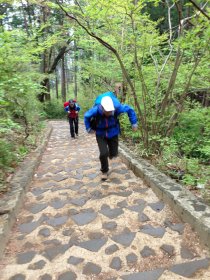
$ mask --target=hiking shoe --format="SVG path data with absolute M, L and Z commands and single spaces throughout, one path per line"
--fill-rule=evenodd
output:
M 108 179 L 108 172 L 104 173 L 102 173 L 101 178 L 102 181 L 104 181 Z

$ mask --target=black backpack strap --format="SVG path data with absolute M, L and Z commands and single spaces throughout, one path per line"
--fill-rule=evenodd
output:
M 101 117 L 98 113 L 97 115 L 91 118 L 90 121 L 90 125 L 91 129 L 96 130 L 99 122 L 100 120 L 101 118 L 102 120 L 102 115 Z M 115 117 L 116 124 L 119 124 L 119 120 L 117 115 L 115 111 L 114 115 L 114 119 Z M 111 126 L 109 126 L 108 129 L 114 127 L 115 125 Z M 107 128 L 103 128 L 103 129 L 101 127 L 101 131 L 102 130 L 107 130 Z

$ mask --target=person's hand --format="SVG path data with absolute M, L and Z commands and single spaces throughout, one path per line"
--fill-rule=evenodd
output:
M 90 134 L 95 134 L 95 130 L 94 130 L 90 128 L 88 128 L 90 129 L 86 131 Z
M 132 129 L 134 132 L 138 130 L 138 126 L 132 126 Z

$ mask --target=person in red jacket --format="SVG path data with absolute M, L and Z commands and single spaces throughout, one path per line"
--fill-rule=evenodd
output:
M 68 118 L 69 120 L 70 130 L 71 138 L 75 139 L 75 136 L 78 136 L 78 131 L 79 127 L 78 122 L 79 124 L 79 119 L 78 114 L 80 110 L 80 106 L 77 104 L 75 100 L 71 99 L 69 101 L 69 106 L 68 104 L 65 108 L 65 110 L 68 114 Z

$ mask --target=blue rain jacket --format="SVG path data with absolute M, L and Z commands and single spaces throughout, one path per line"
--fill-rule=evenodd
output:
M 90 122 L 91 118 L 95 117 L 97 118 L 96 135 L 99 136 L 107 138 L 111 138 L 120 134 L 120 127 L 119 122 L 117 118 L 120 114 L 125 113 L 128 115 L 130 122 L 132 126 L 137 126 L 137 117 L 135 111 L 128 105 L 122 105 L 117 98 L 112 98 L 115 110 L 111 116 L 107 117 L 103 115 L 103 109 L 101 105 L 100 104 L 96 105 L 87 111 L 84 116 L 84 121 L 87 132 L 91 132 L 91 126 Z

